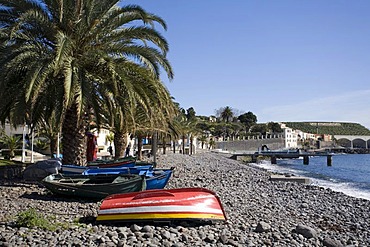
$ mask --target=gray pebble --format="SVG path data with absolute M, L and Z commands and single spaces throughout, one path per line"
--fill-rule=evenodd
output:
M 77 219 L 97 217 L 99 203 L 57 197 L 48 192 L 44 187 L 19 181 L 0 181 L 0 246 L 154 246 L 288 246 L 336 246 L 367 246 L 370 241 L 370 211 L 370 201 L 353 197 L 315 186 L 284 182 L 269 182 L 269 173 L 238 161 L 230 159 L 230 155 L 210 152 L 200 152 L 192 156 L 168 153 L 166 155 L 158 154 L 157 164 L 159 168 L 175 167 L 175 171 L 166 188 L 178 188 L 198 186 L 210 189 L 216 193 L 221 201 L 228 219 L 227 223 L 219 222 L 212 224 L 196 225 L 186 222 L 179 224 L 124 224 L 110 225 L 90 223 L 81 225 L 75 223 Z M 69 226 L 52 231 L 22 227 L 18 228 L 13 222 L 17 214 L 30 208 L 34 208 L 43 214 Z

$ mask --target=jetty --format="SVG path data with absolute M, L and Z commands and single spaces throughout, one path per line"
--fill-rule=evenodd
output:
M 287 150 L 277 151 L 269 150 L 267 151 L 260 151 L 253 153 L 234 153 L 231 157 L 231 159 L 235 159 L 236 160 L 240 159 L 240 157 L 251 157 L 252 162 L 256 164 L 258 157 L 270 157 L 271 161 L 272 164 L 276 164 L 278 158 L 283 159 L 294 159 L 298 158 L 303 157 L 303 164 L 308 166 L 310 157 L 323 156 L 327 157 L 327 166 L 332 166 L 332 155 L 334 154 L 327 152 L 303 152 L 299 150 Z

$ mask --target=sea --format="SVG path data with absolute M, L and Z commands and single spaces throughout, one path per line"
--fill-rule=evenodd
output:
M 322 156 L 310 157 L 308 166 L 303 164 L 303 158 L 295 159 L 278 159 L 277 164 L 273 164 L 269 161 L 261 161 L 252 165 L 269 171 L 286 174 L 292 174 L 309 178 L 311 184 L 326 188 L 330 188 L 334 191 L 342 192 L 350 196 L 370 200 L 370 154 L 334 154 L 332 157 L 332 166 L 327 166 L 327 158 Z

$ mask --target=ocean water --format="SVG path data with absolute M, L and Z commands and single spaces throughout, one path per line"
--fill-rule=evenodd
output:
M 271 171 L 281 173 L 287 173 L 310 178 L 311 184 L 327 188 L 344 193 L 351 196 L 370 200 L 370 154 L 340 154 L 332 156 L 332 166 L 327 166 L 327 157 L 310 157 L 308 166 L 303 164 L 303 159 L 278 159 L 276 164 L 272 164 L 268 161 L 263 161 L 252 165 Z

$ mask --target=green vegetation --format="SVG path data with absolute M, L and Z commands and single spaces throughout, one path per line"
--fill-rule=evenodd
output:
M 1 159 L 0 160 L 0 166 L 13 165 L 18 164 L 18 163 L 11 160 Z
M 349 123 L 329 122 L 285 122 L 286 126 L 296 130 L 300 130 L 307 133 L 319 134 L 342 135 L 370 135 L 370 130 L 363 126 L 357 123 Z
M 25 227 L 30 228 L 37 227 L 48 230 L 55 230 L 57 227 L 51 223 L 51 222 L 36 211 L 36 210 L 32 208 L 25 211 L 18 214 L 17 213 L 16 225 L 19 227 Z
M 167 29 L 165 21 L 157 15 L 147 12 L 137 5 L 122 6 L 119 0 L 52 1 L 48 0 L 19 0 L 15 1 L 3 1 L 0 10 L 1 27 L 0 74 L 0 123 L 10 122 L 13 126 L 26 124 L 34 129 L 39 129 L 43 122 L 52 132 L 49 137 L 51 150 L 53 154 L 56 134 L 62 132 L 63 162 L 83 165 L 86 161 L 86 133 L 93 124 L 97 129 L 106 127 L 115 134 L 114 142 L 116 150 L 115 154 L 121 156 L 126 147 L 122 137 L 137 130 L 154 131 L 165 131 L 167 120 L 173 119 L 173 103 L 168 91 L 159 76 L 164 72 L 169 79 L 173 79 L 173 71 L 167 56 L 169 45 L 157 28 Z
M 17 214 L 15 223 L 19 227 L 36 228 L 40 228 L 46 230 L 54 231 L 59 228 L 66 229 L 70 227 L 70 223 L 66 223 L 56 222 L 55 216 L 46 217 L 39 213 L 33 208 L 32 208 L 25 211 L 18 214 Z M 79 219 L 75 219 L 77 220 L 74 220 L 73 224 L 79 227 L 83 227 L 87 225 L 80 223 L 79 224 Z
M 11 159 L 15 157 L 15 150 L 21 146 L 21 142 L 20 137 L 13 136 L 9 136 L 4 134 L 4 135 L 1 136 L 0 141 L 2 143 L 9 149 L 9 153 L 8 153 L 6 158 L 9 159 Z

